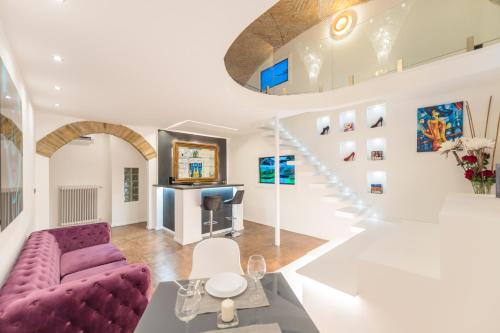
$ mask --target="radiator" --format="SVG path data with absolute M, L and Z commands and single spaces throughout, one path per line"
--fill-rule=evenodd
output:
M 0 190 L 0 222 L 1 226 L 0 230 L 2 230 L 10 224 L 19 214 L 22 211 L 23 207 L 22 190 L 18 188 L 4 188 Z
M 89 185 L 85 186 L 59 186 L 59 225 L 64 226 L 82 224 L 95 223 L 99 221 L 98 214 L 98 192 L 99 186 Z

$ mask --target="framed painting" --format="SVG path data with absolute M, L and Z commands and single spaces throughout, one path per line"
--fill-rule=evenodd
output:
M 440 105 L 420 108 L 417 111 L 417 152 L 429 152 L 438 151 L 443 142 L 454 140 L 463 136 L 463 121 L 464 115 L 463 111 L 464 107 L 464 101 Z
M 22 105 L 20 97 L 14 84 L 0 57 L 0 204 L 0 230 L 4 230 L 23 210 L 23 145 L 22 120 Z
M 176 182 L 214 182 L 219 180 L 219 160 L 218 145 L 201 144 L 186 142 L 174 142 L 174 148 L 173 171 Z
M 295 161 L 295 155 L 286 155 L 284 156 L 280 156 L 280 184 L 287 185 L 295 185 L 295 165 L 291 164 L 288 164 L 288 162 Z M 274 184 L 275 180 L 275 174 L 274 157 L 263 157 L 259 159 L 259 183 L 266 184 Z

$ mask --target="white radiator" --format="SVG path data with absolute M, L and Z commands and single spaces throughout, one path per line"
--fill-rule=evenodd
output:
M 81 224 L 94 223 L 99 221 L 98 214 L 98 192 L 99 186 L 89 185 L 85 186 L 59 186 L 59 224 L 62 226 L 74 225 Z
M 23 207 L 22 191 L 18 188 L 4 188 L 0 190 L 0 222 L 1 226 L 0 230 L 2 230 L 10 224 L 19 214 L 22 211 Z

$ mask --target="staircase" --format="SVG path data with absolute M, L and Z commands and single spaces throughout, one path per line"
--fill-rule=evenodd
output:
M 310 203 L 317 209 L 322 206 L 322 214 L 328 214 L 329 226 L 336 226 L 334 234 L 327 238 L 332 242 L 316 253 L 308 255 L 308 259 L 293 267 L 293 272 L 355 297 L 363 286 L 371 290 L 376 288 L 370 285 L 380 272 L 391 274 L 395 279 L 388 279 L 383 283 L 397 282 L 416 275 L 424 277 L 433 285 L 440 275 L 435 270 L 439 265 L 438 258 L 439 246 L 435 246 L 436 225 L 428 225 L 417 222 L 391 222 L 378 220 L 373 211 L 360 196 L 343 183 L 336 173 L 328 167 L 291 133 L 280 125 L 280 141 L 285 149 L 281 150 L 280 154 L 292 154 L 296 156 L 296 186 L 306 188 L 308 192 L 307 196 L 317 196 L 319 202 Z M 265 126 L 260 128 L 265 138 L 274 139 L 274 126 Z M 429 267 L 418 267 L 419 262 L 430 263 Z M 409 248 L 408 244 L 415 240 L 419 243 Z M 408 261 L 413 264 L 405 266 Z M 399 274 L 392 274 L 395 270 Z
M 296 175 L 298 186 L 305 184 L 316 194 L 321 193 L 319 200 L 323 203 L 328 204 L 331 212 L 333 208 L 333 214 L 332 221 L 345 222 L 341 220 L 350 220 L 349 225 L 361 220 L 375 218 L 375 214 L 358 194 L 352 191 L 349 187 L 342 183 L 336 173 L 321 162 L 319 158 L 312 153 L 311 150 L 302 143 L 295 137 L 282 125 L 279 126 L 280 136 L 280 155 L 288 154 L 295 155 Z M 270 140 L 274 140 L 274 129 L 273 124 L 258 127 L 264 137 Z

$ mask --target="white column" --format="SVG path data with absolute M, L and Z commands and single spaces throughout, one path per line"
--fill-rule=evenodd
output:
M 280 246 L 280 167 L 279 169 L 280 163 L 280 140 L 279 123 L 279 119 L 277 116 L 275 119 L 275 126 L 274 130 L 275 140 L 275 246 Z

